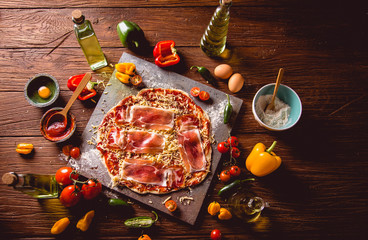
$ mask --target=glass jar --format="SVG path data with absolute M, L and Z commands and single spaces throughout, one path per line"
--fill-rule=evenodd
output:
M 255 194 L 250 191 L 244 189 L 240 189 L 239 191 L 235 193 L 228 199 L 228 203 L 232 213 L 237 217 L 249 223 L 257 221 L 259 218 L 263 209 L 264 209 L 266 204 L 262 198 L 257 196 L 255 196 Z

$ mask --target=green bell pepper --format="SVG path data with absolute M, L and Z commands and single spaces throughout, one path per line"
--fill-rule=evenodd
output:
M 142 50 L 145 46 L 147 42 L 145 38 L 144 33 L 142 30 L 136 23 L 124 20 L 117 25 L 117 31 L 120 39 L 124 47 L 131 49 L 133 51 L 137 51 Z

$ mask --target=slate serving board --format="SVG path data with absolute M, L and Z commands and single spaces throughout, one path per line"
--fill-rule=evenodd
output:
M 101 97 L 82 135 L 83 142 L 81 146 L 81 150 L 82 154 L 79 160 L 72 160 L 68 163 L 76 168 L 80 173 L 86 177 L 99 179 L 103 185 L 126 196 L 172 216 L 194 226 L 221 157 L 221 155 L 216 148 L 216 144 L 212 144 L 212 160 L 211 171 L 202 183 L 189 189 L 185 189 L 175 192 L 163 195 L 145 194 L 144 195 L 138 194 L 124 187 L 112 186 L 111 180 L 106 167 L 102 162 L 99 152 L 90 141 L 95 143 L 96 131 L 104 116 L 108 111 L 124 98 L 131 95 L 136 95 L 139 90 L 121 83 L 115 76 L 114 72 Z M 212 132 L 217 143 L 227 139 L 228 134 L 231 129 L 240 110 L 243 101 L 237 97 L 230 96 L 231 103 L 233 107 L 233 112 L 232 117 L 228 125 L 223 124 L 223 110 L 227 102 L 226 94 L 210 86 L 202 84 L 173 72 L 157 67 L 156 65 L 126 53 L 124 53 L 118 62 L 130 62 L 135 64 L 137 72 L 142 76 L 145 87 L 150 88 L 162 88 L 179 89 L 189 93 L 191 88 L 196 86 L 210 93 L 211 98 L 208 102 L 203 102 L 195 98 L 194 101 L 207 112 L 210 118 L 212 126 Z M 178 203 L 178 209 L 175 214 L 168 213 L 162 202 L 170 196 Z M 194 201 L 190 201 L 189 205 L 187 201 L 180 202 L 179 199 L 184 196 L 193 197 Z

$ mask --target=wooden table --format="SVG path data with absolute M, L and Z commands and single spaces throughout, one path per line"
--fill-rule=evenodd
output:
M 199 41 L 218 3 L 214 0 L 194 1 L 120 1 L 116 0 L 68 1 L 21 1 L 15 0 L 0 2 L 0 111 L 0 174 L 11 171 L 29 173 L 52 174 L 60 167 L 65 165 L 60 156 L 61 145 L 49 142 L 42 137 L 39 130 L 39 120 L 46 110 L 30 106 L 24 97 L 23 88 L 28 79 L 38 73 L 49 73 L 59 81 L 61 88 L 60 96 L 56 106 L 64 106 L 71 95 L 65 84 L 70 76 L 83 73 L 90 69 L 72 32 L 71 11 L 79 8 L 92 23 L 103 50 L 109 62 L 113 64 L 118 61 L 123 52 L 133 53 L 122 46 L 116 32 L 116 24 L 123 20 L 134 21 L 142 27 L 151 47 L 161 40 L 171 39 L 176 41 L 178 50 L 183 62 L 176 72 L 200 82 L 206 82 L 195 72 L 188 69 L 193 65 L 203 65 L 212 71 L 218 64 L 227 63 L 247 79 L 242 90 L 234 95 L 244 100 L 242 111 L 233 132 L 240 140 L 242 163 L 258 141 L 270 145 L 274 139 L 279 142 L 276 151 L 283 159 L 282 167 L 271 175 L 257 179 L 252 188 L 270 204 L 257 224 L 246 224 L 234 219 L 223 223 L 206 213 L 206 205 L 213 200 L 223 203 L 216 193 L 224 184 L 215 179 L 197 225 L 191 226 L 160 213 L 160 220 L 153 228 L 143 231 L 155 239 L 208 239 L 212 229 L 217 228 L 221 230 L 225 239 L 367 239 L 368 207 L 368 164 L 367 131 L 368 25 L 367 4 L 350 1 L 271 1 L 233 0 L 228 37 L 228 45 L 234 52 L 228 59 L 210 59 L 199 49 Z M 104 206 L 101 201 L 87 203 L 78 210 L 65 208 L 56 200 L 39 201 L 1 184 L 0 205 L 0 239 L 22 238 L 33 239 L 51 239 L 50 229 L 54 222 L 68 215 L 74 224 L 86 208 L 96 208 L 96 215 L 92 227 L 85 233 L 78 232 L 72 227 L 61 237 L 93 239 L 137 239 L 142 231 L 133 231 L 124 227 L 123 222 L 128 217 L 150 215 L 150 209 L 140 204 L 133 204 L 133 210 L 116 212 Z M 300 122 L 292 129 L 282 132 L 272 132 L 263 128 L 254 120 L 251 109 L 252 99 L 259 87 L 275 81 L 279 67 L 286 69 L 283 83 L 293 88 L 299 95 L 303 104 L 303 113 Z M 77 131 L 71 143 L 77 144 L 95 105 L 77 101 L 70 110 L 78 116 Z M 15 152 L 15 146 L 21 142 L 34 143 L 35 151 L 31 157 L 24 157 Z M 230 94 L 226 81 L 219 81 L 218 89 Z M 111 73 L 112 69 L 108 68 L 95 73 L 95 77 L 102 77 L 101 72 Z M 135 55 L 153 63 L 153 56 L 149 54 L 145 56 Z

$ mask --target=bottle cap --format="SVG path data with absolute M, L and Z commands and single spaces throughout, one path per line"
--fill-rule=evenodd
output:
M 4 184 L 11 185 L 15 184 L 17 181 L 17 176 L 12 173 L 5 173 L 2 177 L 2 181 Z
M 72 16 L 73 22 L 74 22 L 78 24 L 78 23 L 82 23 L 83 22 L 85 18 L 81 11 L 79 10 L 75 10 L 72 12 Z
M 223 5 L 228 5 L 232 4 L 232 0 L 220 0 L 220 4 Z

